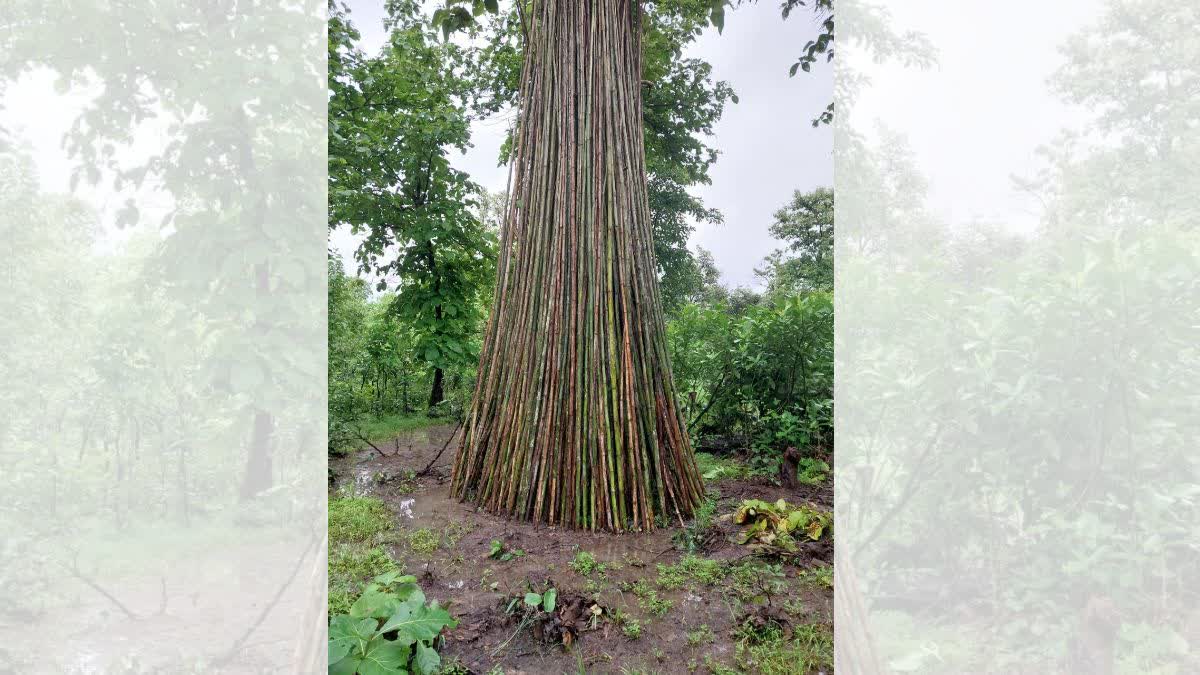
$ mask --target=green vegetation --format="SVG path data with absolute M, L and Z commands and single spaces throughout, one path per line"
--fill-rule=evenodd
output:
M 329 628 L 329 653 L 330 673 L 341 675 L 374 675 L 382 673 L 411 672 L 421 675 L 431 675 L 439 670 L 441 658 L 436 649 L 442 629 L 455 627 L 458 623 L 435 603 L 427 605 L 423 594 L 412 576 L 401 576 L 396 572 L 390 572 L 376 577 L 346 613 L 331 616 Z
M 730 457 L 723 457 L 719 458 L 711 454 L 703 452 L 696 452 L 696 458 L 699 470 L 706 481 L 714 481 L 728 478 L 733 479 L 744 478 L 751 475 L 749 468 L 744 464 Z
M 711 643 L 715 640 L 715 635 L 707 624 L 702 624 L 698 629 L 688 632 L 686 637 L 688 645 L 692 647 L 696 647 Z
M 829 672 L 833 667 L 833 632 L 831 626 L 823 624 L 803 624 L 788 631 L 782 626 L 773 623 L 764 628 L 753 628 L 745 624 L 736 631 L 736 659 L 739 666 L 747 671 L 767 675 L 791 675 L 822 670 Z
M 489 558 L 497 559 L 502 562 L 506 562 L 516 558 L 523 557 L 526 553 L 521 549 L 511 549 L 498 540 L 493 540 L 490 545 Z
M 392 514 L 385 504 L 377 498 L 341 495 L 330 499 L 328 507 L 329 555 L 328 572 L 328 602 L 330 615 L 346 613 L 368 579 L 389 572 L 403 572 L 402 568 L 392 560 L 381 541 L 384 535 L 392 530 Z
M 593 554 L 583 550 L 577 552 L 573 559 L 567 565 L 580 576 L 589 577 L 594 573 L 605 574 L 607 567 L 604 563 L 599 563 Z
M 330 499 L 328 506 L 328 532 L 331 543 L 353 543 L 360 544 L 372 542 L 381 534 L 393 529 L 392 514 L 383 501 L 375 497 L 355 496 L 340 496 Z
M 623 635 L 632 640 L 636 640 L 640 638 L 641 634 L 641 624 L 639 620 L 630 618 L 626 618 L 621 623 L 621 630 Z
M 427 558 L 431 556 L 440 546 L 442 542 L 442 534 L 430 528 L 417 528 L 407 533 L 406 538 L 409 547 L 414 553 Z
M 832 513 L 822 510 L 810 505 L 792 505 L 781 499 L 774 503 L 769 503 L 758 500 L 744 500 L 733 516 L 733 521 L 743 527 L 740 543 L 760 552 L 778 555 L 786 555 L 797 552 L 795 537 L 805 537 L 812 540 L 818 540 L 832 529 Z

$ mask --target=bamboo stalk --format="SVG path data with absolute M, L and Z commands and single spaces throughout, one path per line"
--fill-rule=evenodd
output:
M 495 299 L 485 333 L 476 388 L 453 469 L 452 493 L 493 512 L 549 524 L 615 531 L 653 528 L 657 519 L 688 516 L 702 500 L 703 487 L 673 389 L 652 246 L 641 113 L 641 9 L 634 0 L 536 0 L 525 19 L 528 27 L 508 209 L 501 237 Z

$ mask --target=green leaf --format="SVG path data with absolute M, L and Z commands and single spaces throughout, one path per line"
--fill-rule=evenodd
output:
M 498 0 L 485 0 L 484 4 L 486 5 L 487 11 L 493 14 L 499 13 L 499 9 Z
M 329 638 L 330 644 L 348 645 L 351 651 L 357 649 L 357 655 L 363 654 L 369 641 L 376 635 L 377 620 L 371 618 L 357 619 L 351 616 L 341 615 L 334 617 L 329 626 Z
M 542 598 L 541 594 L 531 592 L 524 595 L 524 603 L 532 607 L 537 608 L 542 603 Z
M 398 632 L 397 640 L 407 644 L 422 640 L 430 641 L 438 635 L 444 627 L 448 626 L 452 628 L 457 624 L 444 609 L 427 607 L 411 602 L 402 604 L 398 611 L 384 625 L 379 632 L 386 633 L 394 630 Z
M 350 656 L 340 660 L 334 664 L 330 665 L 328 671 L 329 675 L 355 675 L 362 660 L 362 656 Z
M 394 675 L 407 672 L 407 666 L 410 654 L 410 650 L 408 646 L 395 641 L 386 640 L 380 637 L 370 643 L 362 662 L 358 668 L 359 675 Z
M 797 73 L 800 66 L 799 61 L 791 66 L 789 73 L 789 77 L 794 77 Z
M 394 595 L 380 591 L 377 586 L 373 585 L 368 587 L 350 609 L 350 616 L 355 618 L 370 617 L 377 619 L 383 619 L 393 615 L 401 601 Z
M 415 646 L 415 652 L 413 662 L 415 672 L 421 675 L 430 675 L 438 670 L 440 663 L 440 657 L 436 651 L 428 646 L 423 642 L 418 642 Z
M 741 102 L 740 101 L 739 97 L 735 94 L 731 94 L 731 100 L 734 104 L 738 104 Z
M 713 7 L 711 11 L 710 18 L 711 23 L 717 28 L 719 34 L 723 32 L 725 15 L 723 2 Z
M 328 650 L 328 665 L 332 666 L 345 658 L 351 651 L 353 645 L 347 641 L 330 639 Z
M 556 588 L 551 588 L 544 593 L 542 601 L 543 607 L 547 612 L 553 612 L 555 607 L 556 595 Z

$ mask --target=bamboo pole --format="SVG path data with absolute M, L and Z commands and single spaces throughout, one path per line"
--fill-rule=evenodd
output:
M 535 0 L 531 12 L 520 91 L 522 108 L 515 141 L 510 202 L 501 237 L 495 299 L 485 333 L 476 388 L 453 471 L 452 493 L 489 511 L 521 519 L 581 529 L 618 531 L 653 528 L 657 520 L 689 516 L 703 498 L 703 488 L 673 387 L 652 244 L 641 114 L 641 9 L 635 0 Z

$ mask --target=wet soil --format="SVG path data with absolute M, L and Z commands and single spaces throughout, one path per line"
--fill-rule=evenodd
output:
M 391 555 L 419 580 L 428 598 L 437 600 L 459 620 L 458 628 L 446 634 L 443 663 L 455 661 L 481 675 L 498 665 L 507 673 L 579 673 L 581 664 L 587 673 L 708 673 L 706 657 L 729 666 L 734 661 L 734 630 L 751 609 L 721 587 L 690 586 L 668 591 L 654 585 L 658 564 L 673 565 L 687 553 L 673 542 L 680 526 L 645 533 L 611 534 L 581 532 L 509 520 L 478 510 L 449 496 L 449 473 L 458 441 L 453 424 L 409 432 L 378 446 L 386 456 L 371 448 L 331 461 L 332 487 L 380 497 L 396 515 Z M 581 632 L 570 649 L 538 639 L 535 628 L 518 629 L 518 619 L 504 613 L 510 599 L 525 594 L 531 585 L 538 590 L 553 585 L 561 597 L 584 596 L 604 608 L 608 616 L 617 610 L 641 622 L 641 637 L 631 641 L 611 619 Z M 773 608 L 789 607 L 791 622 L 832 624 L 833 591 L 798 578 L 809 567 L 832 564 L 832 542 L 809 542 L 796 559 L 782 563 L 787 592 L 771 599 Z M 720 491 L 717 514 L 731 513 L 743 498 L 808 502 L 832 510 L 831 485 L 783 488 L 762 480 L 721 480 L 708 485 Z M 749 552 L 735 542 L 736 525 L 718 520 L 703 557 L 726 560 L 749 558 Z M 662 617 L 645 612 L 627 586 L 643 578 L 674 606 Z M 444 536 L 437 550 L 425 556 L 409 547 L 408 534 L 419 528 L 464 534 L 451 545 Z M 589 580 L 568 566 L 578 551 L 587 551 L 609 567 L 603 575 L 593 574 Z M 493 539 L 525 553 L 505 563 L 488 557 Z M 710 642 L 690 646 L 686 634 L 706 625 L 715 638 Z M 427 476 L 412 478 L 446 447 Z

